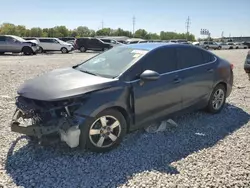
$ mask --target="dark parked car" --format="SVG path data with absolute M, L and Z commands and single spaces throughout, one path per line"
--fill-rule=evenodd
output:
M 19 89 L 16 104 L 17 108 L 11 124 L 12 131 L 28 135 L 33 139 L 37 138 L 42 139 L 49 135 L 57 134 L 71 147 L 77 147 L 79 143 L 82 148 L 86 148 L 92 151 L 101 152 L 108 151 L 119 145 L 126 133 L 141 128 L 149 123 L 162 120 L 176 115 L 201 109 L 205 109 L 211 113 L 219 113 L 222 109 L 227 98 L 231 93 L 233 82 L 233 66 L 226 60 L 221 58 L 206 50 L 191 45 L 155 43 L 123 45 L 109 50 L 72 67 L 58 69 L 27 81 Z M 19 124 L 19 118 L 30 119 L 32 123 L 25 127 Z
M 248 51 L 248 53 L 246 57 L 246 59 L 244 65 L 244 69 L 245 71 L 248 75 L 249 81 L 250 79 L 250 51 Z
M 75 41 L 75 49 L 80 50 L 82 52 L 86 52 L 88 50 L 101 51 L 105 51 L 113 47 L 114 46 L 110 43 L 106 43 L 100 40 L 100 39 L 89 37 L 85 37 L 87 38 L 77 38 Z
M 57 38 L 65 42 L 72 40 L 76 40 L 75 39 L 74 37 L 59 37 L 61 38 Z

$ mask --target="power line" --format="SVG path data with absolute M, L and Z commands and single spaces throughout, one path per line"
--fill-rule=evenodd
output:
M 133 35 L 134 37 L 135 24 L 135 17 L 134 15 L 132 19 L 133 21 Z
M 186 35 L 187 41 L 188 39 L 189 32 L 190 24 L 191 24 L 189 16 L 188 17 L 186 23 L 186 27 L 187 31 Z

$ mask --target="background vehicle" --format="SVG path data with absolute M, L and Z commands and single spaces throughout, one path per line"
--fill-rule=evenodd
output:
M 208 49 L 206 50 L 211 49 L 217 50 L 215 49 L 221 49 L 221 46 L 215 42 L 211 41 L 201 41 L 199 45 L 203 48 Z
M 245 41 L 246 42 L 244 42 L 241 44 L 248 46 L 246 47 L 250 48 L 250 42 Z
M 220 49 L 230 49 L 230 45 L 226 44 L 228 43 L 222 42 L 217 44 L 222 48 Z
M 235 45 L 235 49 L 247 49 L 248 47 L 249 46 L 245 45 L 241 42 L 236 42 Z
M 109 43 L 115 45 L 120 45 L 123 44 L 113 39 L 104 38 L 100 38 L 100 40 L 106 43 Z
M 246 59 L 244 65 L 244 69 L 247 74 L 248 74 L 249 80 L 250 82 L 250 51 L 248 51 L 248 53 L 246 57 Z
M 236 47 L 234 42 L 228 42 L 225 44 L 229 45 L 229 49 L 235 49 Z
M 69 52 L 74 50 L 74 49 L 73 45 L 60 40 L 57 38 L 37 38 L 37 39 L 39 42 L 40 50 L 39 50 L 42 54 L 42 52 L 53 51 L 61 51 L 63 53 L 69 53 Z
M 58 39 L 65 42 L 73 40 L 75 40 L 75 38 L 73 37 L 59 37 Z
M 36 43 L 29 41 L 27 41 L 20 37 L 12 35 L 0 35 L 0 54 L 4 54 L 6 52 L 19 53 L 21 52 L 25 54 L 25 55 L 29 55 L 36 54 L 39 48 Z
M 74 43 L 75 49 L 82 51 L 80 52 L 86 52 L 88 50 L 100 51 L 104 51 L 109 49 L 113 47 L 114 46 L 113 44 L 104 42 L 97 38 L 91 37 L 85 37 L 81 38 L 77 38 L 75 41 L 75 45 Z
M 104 152 L 112 149 L 119 145 L 125 135 L 129 131 L 136 130 L 150 123 L 161 120 L 174 115 L 195 111 L 200 109 L 204 109 L 213 114 L 218 113 L 223 109 L 226 99 L 231 93 L 233 81 L 233 74 L 232 65 L 227 61 L 202 48 L 191 45 L 155 43 L 150 43 L 146 44 L 124 45 L 116 47 L 87 60 L 81 64 L 72 67 L 59 69 L 30 80 L 20 87 L 18 91 L 19 96 L 17 100 L 17 114 L 13 117 L 17 117 L 20 108 L 25 117 L 26 112 L 23 107 L 29 105 L 28 112 L 35 111 L 37 120 L 39 125 L 39 129 L 43 132 L 42 136 L 46 135 L 46 130 L 52 130 L 48 134 L 60 132 L 62 138 L 71 147 L 77 147 L 80 140 L 80 146 L 98 152 Z M 20 128 L 17 120 L 13 118 L 11 127 L 14 132 L 26 133 L 27 130 L 35 136 L 41 132 L 32 131 L 33 127 L 25 128 Z M 37 107 L 32 105 L 35 100 L 37 105 L 41 104 L 42 111 L 36 110 Z M 50 113 L 56 114 L 56 120 L 51 124 L 50 120 L 54 120 L 54 115 L 50 118 Z M 57 121 L 66 123 L 57 124 Z M 69 136 L 73 134 L 74 140 Z M 51 87 L 47 87 L 48 83 Z

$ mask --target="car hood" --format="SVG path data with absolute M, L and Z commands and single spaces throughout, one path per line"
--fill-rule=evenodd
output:
M 30 80 L 27 80 L 24 84 L 20 86 L 17 92 L 19 95 L 27 98 L 46 101 L 55 101 L 60 100 L 87 93 L 97 90 L 104 89 L 112 86 L 117 80 L 113 79 L 96 76 L 81 72 L 70 67 L 71 68 L 66 68 L 56 69 L 52 71 L 42 75 Z
M 24 43 L 33 43 L 38 44 L 38 41 L 36 40 L 28 40 Z

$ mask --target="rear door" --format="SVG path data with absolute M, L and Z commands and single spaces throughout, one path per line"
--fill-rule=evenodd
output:
M 182 46 L 177 48 L 179 74 L 183 81 L 182 86 L 182 96 L 183 108 L 189 107 L 193 105 L 205 104 L 204 101 L 206 101 L 208 98 L 212 89 L 214 80 L 214 73 L 216 65 L 216 61 L 215 57 L 205 50 L 194 47 L 187 47 Z
M 132 69 L 133 75 L 137 75 L 141 74 L 144 70 L 152 70 L 157 72 L 161 75 L 159 79 L 155 81 L 151 81 L 143 83 L 138 80 L 132 83 L 134 95 L 134 106 L 136 123 L 141 124 L 148 122 L 180 110 L 181 106 L 181 93 L 180 82 L 178 82 L 178 73 L 176 72 L 177 68 L 177 61 L 176 52 L 175 48 L 166 48 L 161 48 L 156 50 L 158 51 L 151 52 L 141 60 L 137 66 L 138 73 Z
M 42 50 L 55 51 L 60 50 L 58 46 L 60 45 L 54 41 L 56 40 L 54 39 L 47 38 L 45 39 L 39 39 L 40 43 L 40 46 L 44 49 Z
M 89 48 L 95 50 L 101 50 L 102 49 L 101 42 L 99 40 L 95 39 L 90 39 L 89 42 Z

